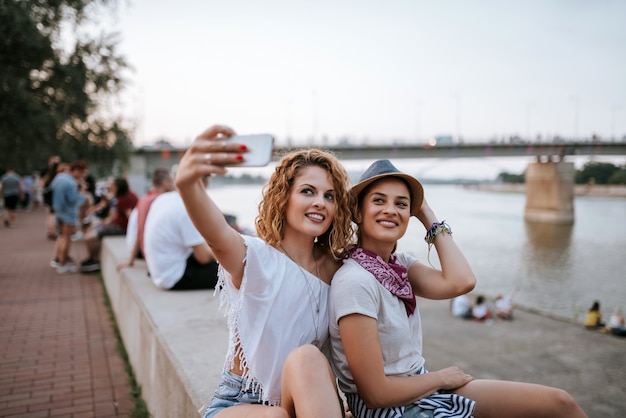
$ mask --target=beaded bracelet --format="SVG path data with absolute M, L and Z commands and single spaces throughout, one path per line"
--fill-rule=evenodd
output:
M 426 233 L 424 240 L 428 243 L 428 250 L 427 259 L 429 264 L 434 268 L 434 267 L 430 261 L 430 251 L 434 243 L 436 236 L 445 231 L 447 233 L 451 236 L 452 232 L 451 227 L 445 221 L 439 222 L 434 222 L 431 227 Z
M 431 227 L 426 233 L 425 240 L 429 245 L 429 246 L 433 244 L 435 239 L 437 235 L 444 231 L 451 235 L 452 235 L 452 231 L 450 226 L 445 221 L 439 222 L 434 222 Z

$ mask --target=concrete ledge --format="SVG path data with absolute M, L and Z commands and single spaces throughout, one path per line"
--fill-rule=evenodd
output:
M 219 380 L 227 347 L 228 334 L 225 317 L 218 308 L 219 302 L 218 297 L 213 295 L 213 290 L 181 291 L 167 291 L 157 288 L 150 279 L 144 262 L 140 260 L 132 267 L 117 271 L 116 264 L 127 260 L 128 252 L 124 237 L 106 237 L 103 241 L 101 257 L 102 275 L 128 356 L 149 411 L 153 417 L 186 417 L 201 416 L 200 410 L 210 400 Z

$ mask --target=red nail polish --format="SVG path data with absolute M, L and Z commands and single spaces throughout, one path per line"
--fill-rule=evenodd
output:
M 237 155 L 236 158 L 236 160 L 241 162 L 244 161 L 244 157 L 241 155 Z
M 248 149 L 247 145 L 243 144 L 239 146 L 239 149 L 242 151 L 247 151 Z

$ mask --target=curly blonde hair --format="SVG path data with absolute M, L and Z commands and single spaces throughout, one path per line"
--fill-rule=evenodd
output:
M 295 179 L 303 168 L 314 166 L 324 169 L 329 175 L 332 180 L 335 197 L 336 211 L 330 227 L 323 235 L 317 238 L 317 245 L 327 251 L 336 259 L 342 258 L 353 235 L 353 227 L 351 221 L 352 198 L 348 192 L 350 180 L 347 172 L 332 153 L 317 149 L 306 149 L 291 152 L 282 157 L 269 180 L 263 188 L 262 199 L 258 206 L 258 215 L 255 221 L 257 235 L 271 245 L 276 245 L 282 240 L 286 221 L 285 216 L 289 193 Z

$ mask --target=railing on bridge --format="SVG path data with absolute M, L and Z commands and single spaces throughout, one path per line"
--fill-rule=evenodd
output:
M 471 143 L 449 144 L 433 146 L 421 144 L 353 145 L 331 145 L 323 148 L 335 152 L 341 159 L 365 159 L 370 160 L 385 158 L 389 159 L 404 158 L 465 158 L 488 157 L 518 157 L 531 156 L 540 157 L 555 157 L 559 159 L 568 155 L 621 155 L 626 156 L 626 142 L 573 142 L 551 143 L 523 143 Z M 296 148 L 280 147 L 275 149 L 277 156 L 284 151 Z
M 373 160 L 377 159 L 436 158 L 470 158 L 493 157 L 554 157 L 558 160 L 565 156 L 572 155 L 589 156 L 593 155 L 614 156 L 626 156 L 626 141 L 614 142 L 588 142 L 530 143 L 519 142 L 515 143 L 468 143 L 448 144 L 433 146 L 422 144 L 375 144 L 353 145 L 349 144 L 318 146 L 333 152 L 342 159 L 358 159 Z M 161 149 L 144 147 L 135 150 L 134 155 L 142 155 L 149 161 L 148 166 L 152 166 L 149 160 L 176 163 L 184 151 L 183 148 L 167 148 Z M 274 160 L 278 159 L 282 154 L 291 150 L 308 147 L 308 144 L 294 147 L 282 146 L 275 146 L 274 151 Z

